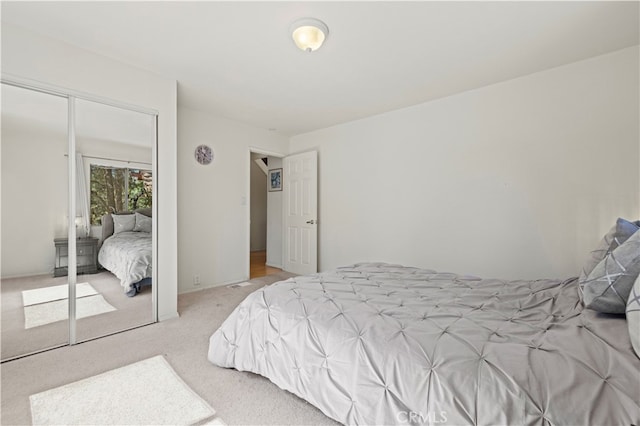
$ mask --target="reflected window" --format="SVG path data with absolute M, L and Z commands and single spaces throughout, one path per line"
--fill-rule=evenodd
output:
M 148 170 L 122 167 L 116 167 L 92 164 L 90 168 L 90 183 L 91 193 L 90 197 L 91 225 L 100 225 L 101 217 L 105 214 L 126 211 L 133 211 L 140 208 L 152 208 L 152 172 Z

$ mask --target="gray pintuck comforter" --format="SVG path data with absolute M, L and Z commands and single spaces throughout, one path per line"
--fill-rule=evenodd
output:
M 624 316 L 608 316 L 584 309 L 579 299 L 576 279 L 523 281 L 487 280 L 388 264 L 370 263 L 340 268 L 334 272 L 294 278 L 263 288 L 249 295 L 211 337 L 208 358 L 219 366 L 257 373 L 315 405 L 328 416 L 344 424 L 561 425 L 637 425 L 640 420 L 640 359 L 633 354 Z
M 105 240 L 99 252 L 98 259 L 101 265 L 119 278 L 125 293 L 133 291 L 133 284 L 152 276 L 152 238 L 150 233 L 144 232 L 122 232 L 113 235 Z

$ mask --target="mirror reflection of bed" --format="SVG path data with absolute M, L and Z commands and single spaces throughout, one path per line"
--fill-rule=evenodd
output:
M 152 243 L 153 146 L 155 142 L 154 119 L 148 115 L 86 100 L 76 99 L 76 222 L 78 271 L 76 289 L 76 341 L 81 342 L 153 322 Z M 68 245 L 68 165 L 67 106 L 65 98 L 2 84 L 2 278 L 0 284 L 2 343 L 0 359 L 5 360 L 69 343 L 67 255 Z M 103 222 L 113 220 L 111 213 L 119 213 L 119 217 L 132 217 L 134 229 L 109 234 Z M 101 252 L 125 236 L 130 245 L 122 248 L 115 261 Z M 109 264 L 112 271 L 103 267 L 100 257 Z M 121 274 L 125 269 L 130 269 L 129 277 Z
M 102 233 L 101 243 L 98 253 L 98 259 L 100 266 L 114 274 L 119 280 L 125 294 L 129 297 L 133 297 L 142 292 L 148 287 L 152 285 L 152 213 L 150 207 L 130 212 L 122 212 L 114 214 L 106 214 L 101 217 Z

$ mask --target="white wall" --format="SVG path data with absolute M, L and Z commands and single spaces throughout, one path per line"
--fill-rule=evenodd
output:
M 68 200 L 67 196 L 68 180 L 68 144 L 66 132 L 62 132 L 43 123 L 36 116 L 19 118 L 3 115 L 2 120 L 2 225 L 2 278 L 48 274 L 52 274 L 55 262 L 54 238 L 66 238 L 68 230 L 67 221 Z M 151 149 L 142 147 L 79 137 L 76 145 L 77 151 L 86 155 L 151 162 Z M 61 103 L 57 107 L 66 113 L 66 100 L 54 97 Z M 92 234 L 101 238 L 100 227 L 94 227 Z M 66 128 L 66 118 L 60 118 L 64 120 L 61 127 Z M 10 88 L 15 91 L 26 89 Z M 37 96 L 51 96 L 44 93 Z
M 256 128 L 196 110 L 180 107 L 178 111 L 178 216 L 179 288 L 180 292 L 246 280 L 249 274 L 249 180 L 250 148 L 277 154 L 286 154 L 288 139 L 278 133 Z M 209 166 L 202 166 L 195 161 L 193 151 L 199 144 L 208 144 L 214 150 L 214 160 Z M 199 275 L 202 283 L 199 287 L 193 284 L 193 275 Z
M 577 275 L 586 255 L 619 216 L 638 219 L 640 210 L 639 159 L 639 57 L 638 46 L 416 106 L 290 138 L 290 151 L 319 150 L 319 258 L 321 271 L 358 261 L 385 261 L 449 271 L 506 278 L 567 277 Z
M 103 140 L 88 138 L 76 137 L 76 150 L 85 156 L 92 157 L 101 157 L 111 159 L 147 164 L 151 165 L 152 159 L 152 149 L 147 147 L 132 145 L 109 140 Z M 92 163 L 100 163 L 101 159 L 93 159 Z
M 2 72 L 20 77 L 99 96 L 139 106 L 158 110 L 158 140 L 156 174 L 158 184 L 156 221 L 158 229 L 158 314 L 161 320 L 177 316 L 177 240 L 176 193 L 177 189 L 176 152 L 176 115 L 177 85 L 175 81 L 128 65 L 28 31 L 15 26 L 2 23 Z
M 5 115 L 2 119 L 1 146 L 2 152 L 2 262 L 1 277 L 5 278 L 31 275 L 52 274 L 55 262 L 55 253 L 54 238 L 67 237 L 68 208 L 67 187 L 68 177 L 67 168 L 68 160 L 64 155 L 67 151 L 67 137 L 62 133 L 41 125 L 36 121 L 12 118 Z M 66 111 L 66 103 L 60 98 L 59 108 Z M 66 120 L 61 116 L 64 128 Z
M 266 265 L 282 269 L 283 261 L 282 257 L 283 249 L 283 213 L 282 206 L 283 200 L 282 195 L 282 191 L 269 191 L 267 194 L 267 254 Z M 282 168 L 282 158 L 274 157 L 268 157 L 269 169 L 273 169 Z
M 267 244 L 267 182 L 266 175 L 262 169 L 258 166 L 254 160 L 250 160 L 250 165 L 250 226 L 250 250 L 255 251 L 266 250 Z

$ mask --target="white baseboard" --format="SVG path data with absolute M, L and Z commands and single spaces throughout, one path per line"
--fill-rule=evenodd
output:
M 266 261 L 265 265 L 271 267 L 279 269 L 282 269 L 282 265 L 278 265 L 267 262 Z
M 21 274 L 4 276 L 0 277 L 0 279 L 9 279 L 22 278 L 39 277 L 44 275 L 48 275 L 49 276 L 53 279 L 53 269 L 52 269 L 48 271 L 38 271 L 30 273 L 25 273 Z
M 170 314 L 159 316 L 158 319 L 159 322 L 171 319 L 178 318 L 179 316 L 178 312 L 175 312 Z
M 219 283 L 205 285 L 195 286 L 187 289 L 179 290 L 179 294 L 185 294 L 212 288 L 220 287 L 247 281 L 250 279 L 248 277 L 243 279 L 236 279 Z

